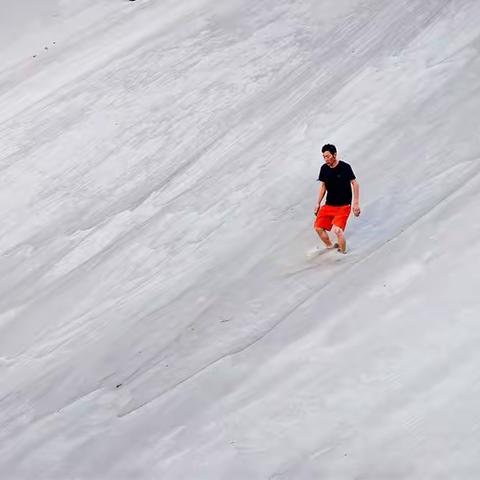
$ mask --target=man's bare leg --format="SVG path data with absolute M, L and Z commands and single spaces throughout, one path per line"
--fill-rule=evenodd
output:
M 333 226 L 332 231 L 336 236 L 338 245 L 338 251 L 342 253 L 346 253 L 346 241 L 344 236 L 344 232 L 341 228 L 337 226 Z
M 319 227 L 316 231 L 321 240 L 325 245 L 328 248 L 333 248 L 333 246 L 328 234 L 324 229 L 320 228 Z

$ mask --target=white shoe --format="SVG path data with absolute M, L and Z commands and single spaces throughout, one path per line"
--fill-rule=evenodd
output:
M 308 250 L 306 254 L 307 258 L 312 258 L 320 254 L 324 249 L 324 247 L 319 246 L 321 245 L 316 245 L 315 247 L 309 250 Z
M 306 253 L 308 258 L 312 258 L 323 253 L 327 251 L 333 250 L 338 248 L 338 244 L 336 243 L 329 246 L 317 245 Z

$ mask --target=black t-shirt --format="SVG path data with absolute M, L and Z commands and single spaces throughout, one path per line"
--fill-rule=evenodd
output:
M 336 167 L 332 168 L 325 164 L 321 167 L 318 180 L 325 183 L 327 193 L 326 204 L 334 206 L 350 205 L 352 200 L 352 194 L 351 181 L 356 178 L 352 169 L 348 163 L 341 161 L 339 161 Z

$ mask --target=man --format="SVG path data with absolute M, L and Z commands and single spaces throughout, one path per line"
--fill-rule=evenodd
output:
M 355 216 L 359 216 L 361 212 L 359 205 L 359 186 L 350 164 L 337 159 L 337 148 L 333 145 L 327 144 L 322 147 L 322 152 L 325 163 L 321 168 L 318 179 L 321 183 L 316 206 L 314 211 L 315 217 L 314 228 L 327 249 L 335 248 L 341 253 L 346 253 L 346 242 L 344 233 L 348 218 L 352 209 Z M 333 245 L 327 232 L 331 230 L 338 241 Z M 327 194 L 325 204 L 320 206 L 325 194 Z M 352 201 L 352 189 L 353 191 L 353 204 Z

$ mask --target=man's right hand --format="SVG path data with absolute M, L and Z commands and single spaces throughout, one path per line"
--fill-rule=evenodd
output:
M 317 204 L 314 210 L 314 214 L 315 216 L 317 215 L 320 208 L 320 204 Z

